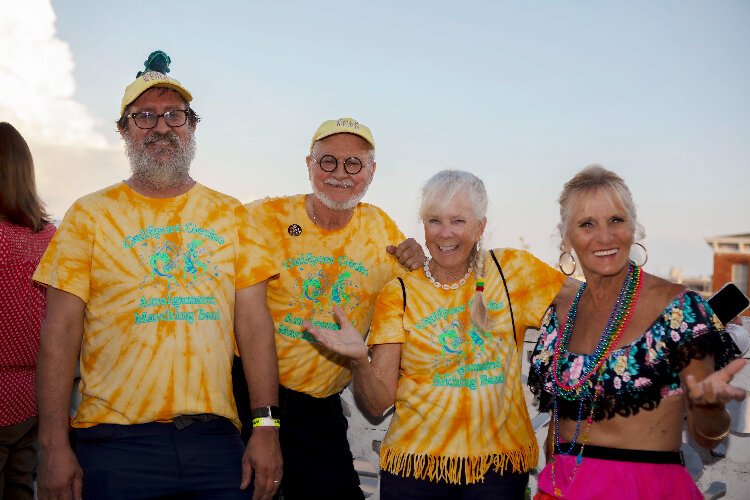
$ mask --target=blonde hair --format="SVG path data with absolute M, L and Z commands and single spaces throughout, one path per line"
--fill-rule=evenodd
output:
M 632 225 L 634 237 L 639 239 L 645 237 L 645 231 L 637 220 L 636 208 L 630 191 L 624 180 L 614 172 L 606 169 L 600 165 L 594 164 L 584 168 L 565 184 L 559 198 L 560 212 L 560 220 L 558 227 L 561 239 L 564 240 L 567 232 L 575 203 L 579 201 L 581 196 L 602 189 L 623 206 L 627 214 L 628 219 Z
M 447 206 L 455 196 L 463 196 L 469 201 L 473 214 L 477 221 L 485 220 L 487 211 L 488 203 L 487 193 L 483 181 L 470 172 L 456 170 L 443 170 L 431 177 L 423 186 L 419 214 L 423 222 L 433 214 L 444 212 Z M 489 316 L 487 306 L 482 292 L 476 291 L 472 300 L 470 308 L 470 318 L 472 323 L 483 331 L 489 330 Z M 482 251 L 480 240 L 470 254 L 470 258 L 477 281 L 483 281 L 485 276 L 485 266 L 486 254 Z

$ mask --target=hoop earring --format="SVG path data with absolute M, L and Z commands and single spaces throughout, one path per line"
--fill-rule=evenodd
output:
M 577 267 L 577 263 L 572 253 L 573 252 L 567 252 L 563 251 L 560 255 L 558 263 L 558 267 L 562 273 L 568 276 L 573 275 Z M 572 270 L 570 272 L 566 272 L 563 267 L 563 258 L 567 255 L 572 262 L 573 266 Z
M 639 264 L 637 264 L 633 258 L 629 256 L 629 260 L 634 266 L 641 267 L 645 266 L 648 260 L 648 252 L 646 248 L 643 244 L 636 242 L 635 241 L 631 247 L 631 253 L 634 246 L 638 246 L 642 248 L 644 253 L 644 258 L 643 263 Z

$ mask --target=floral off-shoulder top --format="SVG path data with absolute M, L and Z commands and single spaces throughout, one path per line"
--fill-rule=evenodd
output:
M 663 397 L 682 393 L 679 373 L 693 359 L 700 359 L 712 354 L 716 370 L 722 367 L 741 354 L 704 298 L 693 291 L 685 290 L 672 300 L 646 331 L 634 341 L 613 351 L 600 370 L 598 380 L 596 374 L 581 387 L 578 399 L 568 400 L 560 396 L 557 400 L 559 417 L 577 419 L 580 414 L 589 415 L 595 383 L 601 384 L 602 391 L 597 400 L 593 418 L 598 421 L 618 415 L 627 416 L 635 414 L 641 409 L 655 409 Z M 558 321 L 554 305 L 549 307 L 543 320 L 540 335 L 532 357 L 528 382 L 531 392 L 538 398 L 540 411 L 552 411 L 554 391 L 553 354 L 560 336 Z M 577 382 L 583 372 L 588 372 L 594 360 L 593 356 L 565 351 L 560 357 L 562 381 L 569 385 Z M 584 407 L 578 407 L 582 396 Z

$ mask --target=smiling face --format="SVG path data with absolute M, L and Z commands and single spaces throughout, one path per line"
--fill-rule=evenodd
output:
M 372 148 L 368 142 L 356 135 L 345 133 L 340 133 L 325 138 L 315 143 L 310 155 L 306 159 L 310 179 L 315 196 L 328 208 L 334 210 L 349 210 L 355 207 L 365 194 L 372 180 L 376 166 L 371 160 L 371 154 Z M 343 163 L 350 157 L 359 158 L 364 166 L 361 171 L 353 175 L 346 172 Z M 330 155 L 338 159 L 338 164 L 333 172 L 326 172 L 319 165 L 319 160 L 325 155 Z
M 634 240 L 634 226 L 624 206 L 612 192 L 603 187 L 580 193 L 574 201 L 563 244 L 565 251 L 575 250 L 578 262 L 589 280 L 593 276 L 605 277 L 617 275 L 627 267 L 629 259 L 629 252 Z
M 470 257 L 477 241 L 481 238 L 486 224 L 486 218 L 477 219 L 466 189 L 457 193 L 438 213 L 426 213 L 423 218 L 426 244 L 429 252 L 437 268 L 438 274 L 458 279 L 467 271 Z
M 188 120 L 184 125 L 177 127 L 168 127 L 163 117 L 159 117 L 155 126 L 150 129 L 142 129 L 136 126 L 134 119 L 129 117 L 126 128 L 120 130 L 130 162 L 133 177 L 146 185 L 156 189 L 163 189 L 177 185 L 189 178 L 189 168 L 195 154 L 195 144 L 194 137 L 195 125 Z M 129 107 L 128 114 L 148 111 L 159 115 L 169 111 L 188 109 L 184 99 L 179 93 L 171 89 L 154 87 L 141 94 Z

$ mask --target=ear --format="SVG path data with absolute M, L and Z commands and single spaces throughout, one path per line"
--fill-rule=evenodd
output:
M 376 170 L 377 164 L 378 163 L 374 162 L 372 164 L 372 174 L 373 176 Z
M 126 125 L 126 127 L 120 127 L 118 123 L 117 128 L 117 129 L 120 135 L 123 140 L 128 136 L 128 132 L 127 127 L 129 125 Z
M 567 237 L 568 236 L 564 237 L 560 245 L 560 251 L 563 252 L 573 253 L 573 248 L 569 238 Z
M 479 223 L 478 233 L 477 237 L 477 241 L 482 238 L 487 223 L 487 219 L 485 216 Z
M 308 172 L 308 177 L 311 183 L 315 182 L 314 181 L 315 171 L 315 162 L 310 154 L 306 158 L 306 164 Z

